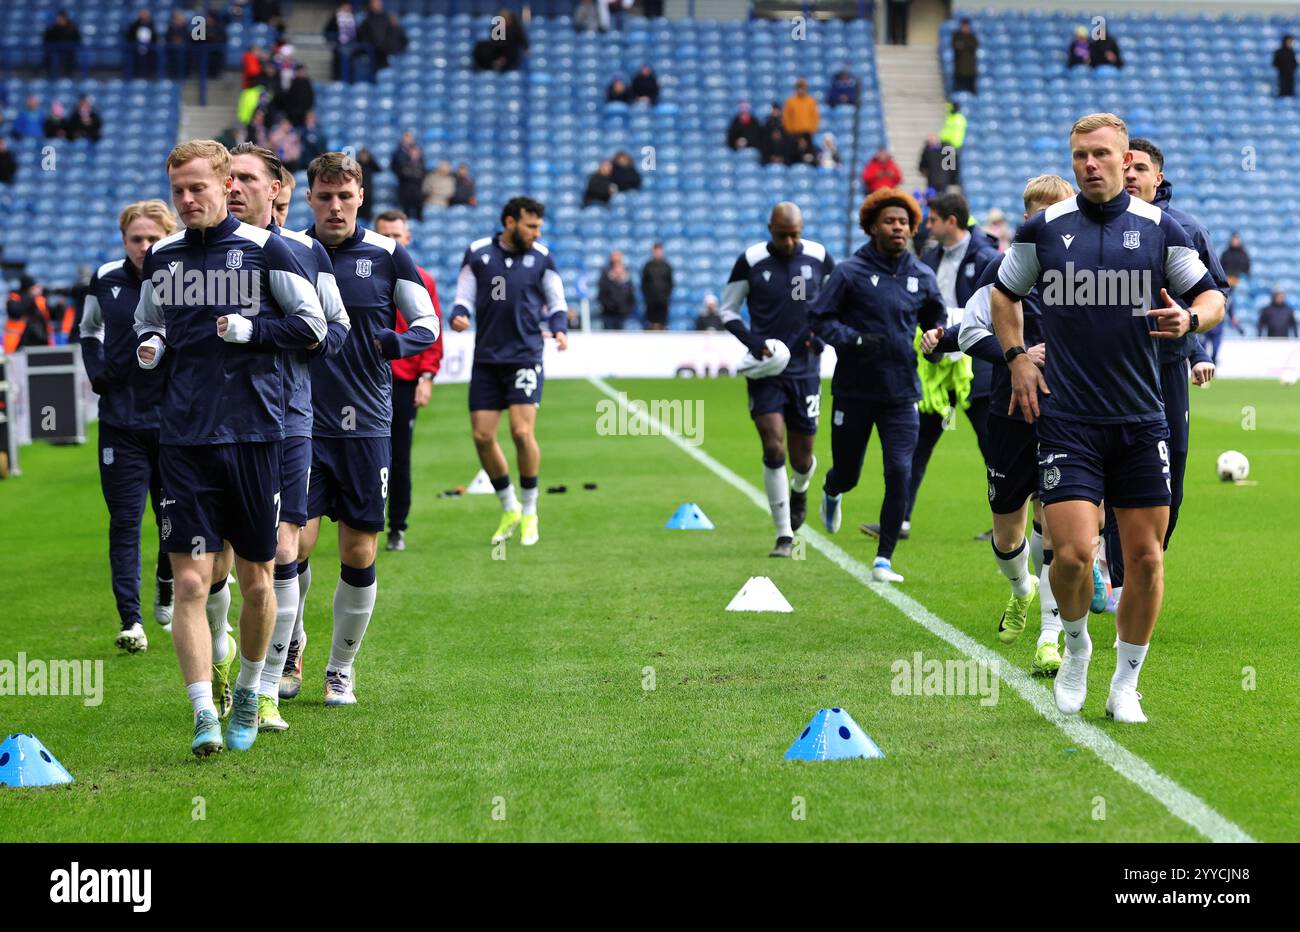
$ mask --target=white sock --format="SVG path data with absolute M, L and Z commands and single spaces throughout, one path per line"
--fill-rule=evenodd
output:
M 231 603 L 230 585 L 226 584 L 215 594 L 210 594 L 204 607 L 211 633 L 212 651 L 212 663 L 224 662 L 228 655 L 228 619 Z
M 521 500 L 522 513 L 526 515 L 535 515 L 537 512 L 538 486 L 535 485 L 531 488 L 521 488 L 520 492 Z
M 334 614 L 333 637 L 330 657 L 327 669 L 351 675 L 353 661 L 359 649 L 371 617 L 376 600 L 377 582 L 364 587 L 355 587 L 339 579 L 334 600 Z
M 519 511 L 521 507 L 516 497 L 513 484 L 509 484 L 503 489 L 495 491 L 504 511 L 508 512 Z
M 1088 619 L 1088 614 L 1085 608 L 1085 614 L 1078 620 L 1061 619 L 1062 626 L 1066 634 L 1065 643 L 1065 649 L 1070 652 L 1085 657 L 1090 657 L 1092 650 L 1092 644 L 1087 627 Z
M 262 661 L 253 662 L 244 657 L 241 649 L 240 656 L 240 666 L 236 681 L 236 689 L 246 688 L 257 691 L 265 663 L 265 657 Z
M 1013 593 L 1016 597 L 1022 598 L 1031 592 L 1031 577 L 1028 567 L 1029 554 L 1027 542 L 1022 539 L 1022 543 L 1011 556 L 1005 557 L 994 547 L 995 559 L 999 569 L 1010 582 Z
M 278 691 L 290 639 L 297 620 L 299 596 L 297 578 L 275 580 L 276 614 L 275 624 L 268 648 L 260 683 L 259 694 L 278 699 Z
M 1029 546 L 1031 558 L 1031 565 L 1033 572 L 1041 578 L 1044 574 L 1043 553 L 1044 548 L 1043 541 L 1043 537 L 1041 531 L 1033 528 L 1029 540 Z
M 295 642 L 301 643 L 305 636 L 304 620 L 306 599 L 311 586 L 312 573 L 310 562 L 305 569 L 298 574 L 298 603 L 293 634 L 291 640 Z
M 1118 606 L 1122 593 L 1123 585 L 1112 588 L 1112 593 L 1116 606 Z
M 1062 627 L 1059 609 L 1050 582 L 1050 564 L 1044 567 L 1040 582 L 1039 596 L 1041 611 L 1041 624 L 1038 644 L 1047 643 L 1058 643 Z
M 1120 640 L 1117 647 L 1116 669 L 1111 682 L 1111 691 L 1126 687 L 1137 688 L 1140 673 L 1149 645 L 1136 645 Z
M 778 537 L 793 537 L 791 526 L 789 498 L 790 488 L 788 483 L 784 463 L 781 467 L 774 468 L 764 465 L 764 482 L 775 528 Z
M 191 702 L 194 716 L 205 710 L 209 711 L 215 716 L 217 712 L 213 699 L 212 685 L 210 679 L 190 684 L 186 687 L 188 697 Z
M 806 493 L 810 485 L 812 477 L 816 471 L 817 461 L 814 455 L 810 467 L 806 473 L 801 473 L 792 468 L 792 475 L 790 484 L 792 491 L 800 493 Z

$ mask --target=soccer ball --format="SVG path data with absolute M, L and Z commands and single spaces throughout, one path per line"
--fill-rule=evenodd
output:
M 1221 480 L 1227 482 L 1241 481 L 1246 478 L 1249 473 L 1249 463 L 1245 455 L 1237 451 L 1226 451 L 1219 456 L 1217 463 L 1217 472 Z

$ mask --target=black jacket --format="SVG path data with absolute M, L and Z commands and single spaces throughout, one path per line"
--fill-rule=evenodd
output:
M 621 319 L 626 319 L 634 312 L 636 304 L 634 286 L 630 275 L 622 281 L 616 281 L 610 278 L 608 267 L 602 274 L 599 281 L 597 299 L 602 316 Z
M 1001 254 L 983 232 L 972 228 L 968 245 L 957 275 L 955 293 L 958 307 L 964 307 L 976 290 L 981 277 L 987 265 Z M 972 398 L 988 397 L 991 392 L 992 367 L 986 360 L 973 356 L 973 379 L 970 393 Z M 942 246 L 937 245 L 923 254 L 922 261 L 937 274 L 943 251 Z
M 641 284 L 643 296 L 647 304 L 655 303 L 666 304 L 670 301 L 674 286 L 674 280 L 672 266 L 664 259 L 651 259 L 643 267 L 641 279 Z

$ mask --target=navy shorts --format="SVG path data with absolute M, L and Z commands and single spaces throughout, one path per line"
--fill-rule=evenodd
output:
M 307 522 L 309 480 L 312 464 L 312 442 L 310 438 L 298 437 L 288 437 L 283 441 L 281 474 L 282 488 L 280 520 L 304 527 Z
M 1164 421 L 1121 424 L 1092 424 L 1046 416 L 1037 421 L 1040 501 L 1045 505 L 1064 500 L 1086 500 L 1099 504 L 1103 499 L 1113 508 L 1134 508 L 1167 506 L 1171 503 L 1168 428 Z
M 991 415 L 987 420 L 987 455 L 988 491 L 991 512 L 995 514 L 1009 514 L 1017 512 L 1037 490 L 1037 427 L 1020 419 Z
M 160 513 L 161 548 L 168 553 L 193 552 L 201 547 L 209 553 L 219 553 L 228 540 L 239 557 L 254 562 L 271 561 L 275 556 L 281 498 L 281 441 L 185 446 L 161 445 L 159 458 L 163 492 Z
M 1168 363 L 1161 366 L 1161 382 L 1163 399 L 1169 432 L 1169 449 L 1183 453 L 1189 449 L 1190 373 L 1188 360 L 1180 360 L 1175 363 Z
M 391 459 L 391 436 L 346 438 L 314 437 L 311 442 L 312 463 L 308 491 L 307 513 L 309 518 L 324 516 L 360 531 L 377 532 L 384 530 Z
M 750 415 L 755 418 L 763 414 L 782 413 L 786 422 L 787 430 L 803 434 L 816 434 L 820 409 L 820 375 L 813 373 L 801 376 L 781 374 L 760 379 L 747 380 Z
M 487 410 L 501 411 L 513 405 L 531 404 L 540 406 L 544 380 L 542 364 L 488 363 L 474 362 L 469 388 L 469 407 L 470 411 Z

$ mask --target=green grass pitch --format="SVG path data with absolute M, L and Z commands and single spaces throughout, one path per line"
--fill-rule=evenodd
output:
M 34 732 L 75 775 L 75 785 L 31 790 L 0 789 L 0 840 L 24 840 L 875 840 L 1194 841 L 1202 836 L 1005 688 L 991 707 L 970 696 L 894 696 L 894 660 L 959 655 L 811 548 L 802 561 L 770 561 L 770 516 L 663 438 L 599 435 L 596 387 L 586 381 L 550 382 L 539 419 L 543 486 L 565 484 L 568 494 L 540 496 L 541 545 L 527 550 L 513 543 L 497 561 L 488 542 L 499 513 L 495 497 L 437 498 L 438 491 L 469 481 L 476 470 L 462 386 L 438 386 L 416 429 L 415 500 L 406 553 L 379 553 L 379 604 L 357 664 L 358 707 L 326 710 L 320 699 L 337 557 L 331 529 L 315 557 L 304 692 L 283 707 L 290 731 L 261 736 L 252 752 L 196 761 L 189 752 L 190 716 L 169 638 L 148 618 L 148 653 L 119 656 L 94 447 L 24 449 L 25 476 L 0 484 L 0 659 L 103 659 L 104 700 L 90 708 L 78 697 L 0 696 L 0 730 Z M 1193 393 L 1192 447 L 1182 519 L 1168 558 L 1165 606 L 1142 680 L 1148 727 L 1113 726 L 1101 714 L 1112 663 L 1112 616 L 1092 616 L 1095 657 L 1084 718 L 1258 840 L 1300 840 L 1300 808 L 1290 804 L 1300 766 L 1300 682 L 1293 644 L 1300 606 L 1300 390 L 1262 382 L 1222 382 Z M 989 527 L 983 470 L 967 423 L 940 441 L 914 517 L 912 536 L 894 555 L 906 592 L 949 623 L 1027 670 L 1037 626 L 1009 649 L 992 637 L 1007 588 L 975 534 Z M 703 450 L 761 489 L 760 454 L 740 379 L 613 382 L 633 399 L 699 399 L 703 404 Z M 781 755 L 822 706 L 844 706 L 888 755 L 882 760 L 791 764 Z M 873 446 L 860 487 L 848 496 L 839 545 L 867 563 L 875 551 L 856 526 L 876 517 L 881 489 L 879 452 Z M 750 575 L 770 575 L 796 609 L 793 614 L 727 614 L 725 605 Z M 1226 448 L 1247 453 L 1255 486 L 1219 483 L 1213 461 Z M 696 501 L 718 527 L 712 532 L 665 531 L 663 522 L 684 501 Z M 829 465 L 829 429 L 818 436 L 819 474 Z

